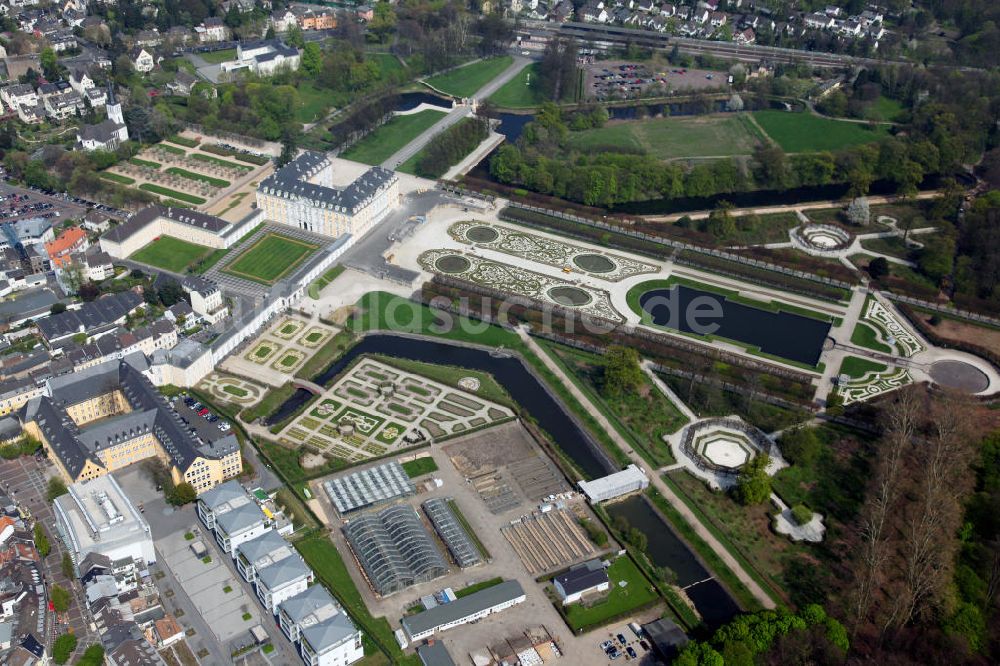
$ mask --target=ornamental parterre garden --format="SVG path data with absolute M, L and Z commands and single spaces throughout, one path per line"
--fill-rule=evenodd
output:
M 418 375 L 369 358 L 362 358 L 320 397 L 310 408 L 290 422 L 277 433 L 278 443 L 294 448 L 305 445 L 323 454 L 354 462 L 376 457 L 420 443 L 466 432 L 509 420 L 514 416 L 510 409 Z

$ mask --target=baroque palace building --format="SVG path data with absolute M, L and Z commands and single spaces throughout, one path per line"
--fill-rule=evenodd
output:
M 334 186 L 334 165 L 323 153 L 306 151 L 262 181 L 258 187 L 256 195 L 258 208 L 263 210 L 267 219 L 281 224 L 332 237 L 348 234 L 358 238 L 368 231 L 399 203 L 399 182 L 395 172 L 377 166 L 369 169 L 347 186 L 340 188 Z
M 171 406 L 146 377 L 126 360 L 116 360 L 94 366 L 76 373 L 47 379 L 45 394 L 28 401 L 18 414 L 24 431 L 42 442 L 46 453 L 69 484 L 95 478 L 154 456 L 163 461 L 170 470 L 174 483 L 189 482 L 199 494 L 242 472 L 242 460 L 238 442 L 234 434 L 221 435 L 214 442 L 205 442 L 191 432 Z

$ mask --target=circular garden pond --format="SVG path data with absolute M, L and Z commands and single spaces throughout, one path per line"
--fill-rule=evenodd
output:
M 473 243 L 490 243 L 496 241 L 500 234 L 493 228 L 486 226 L 475 226 L 470 228 L 466 232 L 466 238 Z
M 548 296 L 559 305 L 573 307 L 579 307 L 587 304 L 592 300 L 592 296 L 584 290 L 576 287 L 568 286 L 559 286 L 551 288 L 548 292 Z
M 462 273 L 470 269 L 471 265 L 469 260 L 459 255 L 446 255 L 438 259 L 435 263 L 435 267 L 443 273 L 452 274 Z
M 579 268 L 584 271 L 592 273 L 608 273 L 614 271 L 617 266 L 612 260 L 605 256 L 594 253 L 588 254 L 581 254 L 574 257 L 573 262 Z

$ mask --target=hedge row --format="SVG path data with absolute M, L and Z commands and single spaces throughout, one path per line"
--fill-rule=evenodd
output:
M 570 220 L 520 208 L 508 207 L 499 212 L 500 219 L 530 226 L 539 226 L 600 245 L 637 253 L 659 260 L 666 260 L 675 250 L 670 246 L 653 241 L 591 226 Z M 676 256 L 679 262 L 746 280 L 758 284 L 836 302 L 845 299 L 849 294 L 843 289 L 813 280 L 770 270 L 695 251 L 683 250 Z

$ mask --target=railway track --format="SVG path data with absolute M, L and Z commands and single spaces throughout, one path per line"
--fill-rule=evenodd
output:
M 833 54 L 758 45 L 738 45 L 734 43 L 705 40 L 667 35 L 649 31 L 613 26 L 573 22 L 558 24 L 535 21 L 524 21 L 518 33 L 523 37 L 534 38 L 558 36 L 571 37 L 593 43 L 605 42 L 607 49 L 630 42 L 638 46 L 661 49 L 677 47 L 682 52 L 692 54 L 707 54 L 743 62 L 766 62 L 787 64 L 804 62 L 815 66 L 836 68 L 854 65 L 910 64 L 905 61 L 857 57 L 841 54 Z

